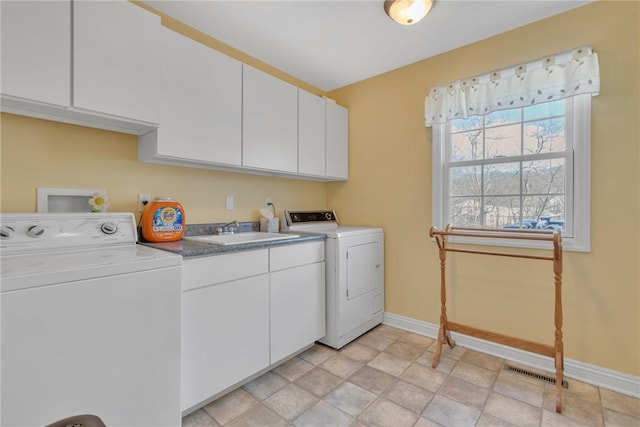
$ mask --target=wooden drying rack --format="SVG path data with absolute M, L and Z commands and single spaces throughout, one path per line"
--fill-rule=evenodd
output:
M 433 369 L 438 365 L 444 341 L 451 347 L 455 347 L 455 343 L 451 338 L 450 331 L 456 332 L 532 352 L 553 358 L 555 362 L 556 378 L 556 412 L 561 413 L 562 407 L 562 395 L 564 360 L 563 354 L 562 313 L 561 287 L 562 283 L 562 246 L 560 231 L 545 230 L 482 229 L 475 228 L 451 227 L 449 224 L 443 232 L 434 227 L 430 228 L 430 236 L 435 239 L 439 249 L 439 253 L 441 277 L 441 308 L 440 325 L 436 350 L 432 364 Z M 448 321 L 446 311 L 446 282 L 445 278 L 446 252 L 455 252 L 553 261 L 553 267 L 555 290 L 555 340 L 553 346 L 545 345 L 476 328 Z M 553 256 L 545 256 L 461 249 L 448 247 L 448 236 L 459 236 L 464 237 L 510 239 L 534 241 L 548 241 L 553 243 Z

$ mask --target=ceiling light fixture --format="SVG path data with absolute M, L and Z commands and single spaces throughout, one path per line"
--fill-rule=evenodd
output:
M 388 16 L 396 22 L 403 25 L 411 25 L 416 23 L 425 17 L 432 7 L 433 0 L 386 0 L 384 3 L 384 9 Z

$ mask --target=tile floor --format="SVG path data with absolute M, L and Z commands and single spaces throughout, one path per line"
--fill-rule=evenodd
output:
M 437 369 L 430 368 L 435 348 L 435 340 L 385 325 L 381 325 L 338 351 L 318 344 L 298 356 L 182 419 L 182 427 L 300 426 L 337 427 L 387 426 L 391 427 L 466 426 L 640 426 L 640 400 L 568 378 L 569 388 L 563 392 L 563 411 L 561 415 L 555 412 L 555 386 L 504 370 L 504 360 L 458 346 L 452 349 L 445 346 Z

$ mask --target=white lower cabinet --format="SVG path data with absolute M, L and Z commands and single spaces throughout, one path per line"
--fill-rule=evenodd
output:
M 185 411 L 203 402 L 257 372 L 269 366 L 269 297 L 268 250 L 261 250 L 185 260 L 183 264 L 183 289 L 191 287 L 195 281 L 197 286 L 208 282 L 212 284 L 183 292 L 181 409 Z M 242 275 L 249 275 L 258 271 L 263 273 L 251 277 L 237 278 Z
M 271 250 L 271 269 L 270 304 L 271 310 L 270 335 L 271 339 L 270 354 L 271 363 L 275 363 L 292 354 L 321 338 L 325 335 L 325 277 L 324 242 L 297 246 L 275 248 Z M 290 267 L 277 271 L 273 271 L 277 264 L 279 254 L 293 260 Z
M 271 248 L 196 258 L 185 259 L 183 265 L 182 288 L 182 351 L 181 408 L 184 413 L 188 413 L 274 364 L 294 355 L 325 335 L 325 269 L 323 240 Z

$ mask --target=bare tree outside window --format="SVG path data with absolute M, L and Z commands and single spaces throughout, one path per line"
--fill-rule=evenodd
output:
M 565 182 L 567 145 L 565 141 L 565 104 L 562 100 L 523 108 L 499 111 L 483 116 L 475 116 L 451 122 L 451 145 L 448 153 L 449 221 L 453 226 L 474 227 L 544 228 L 563 228 L 565 223 Z

